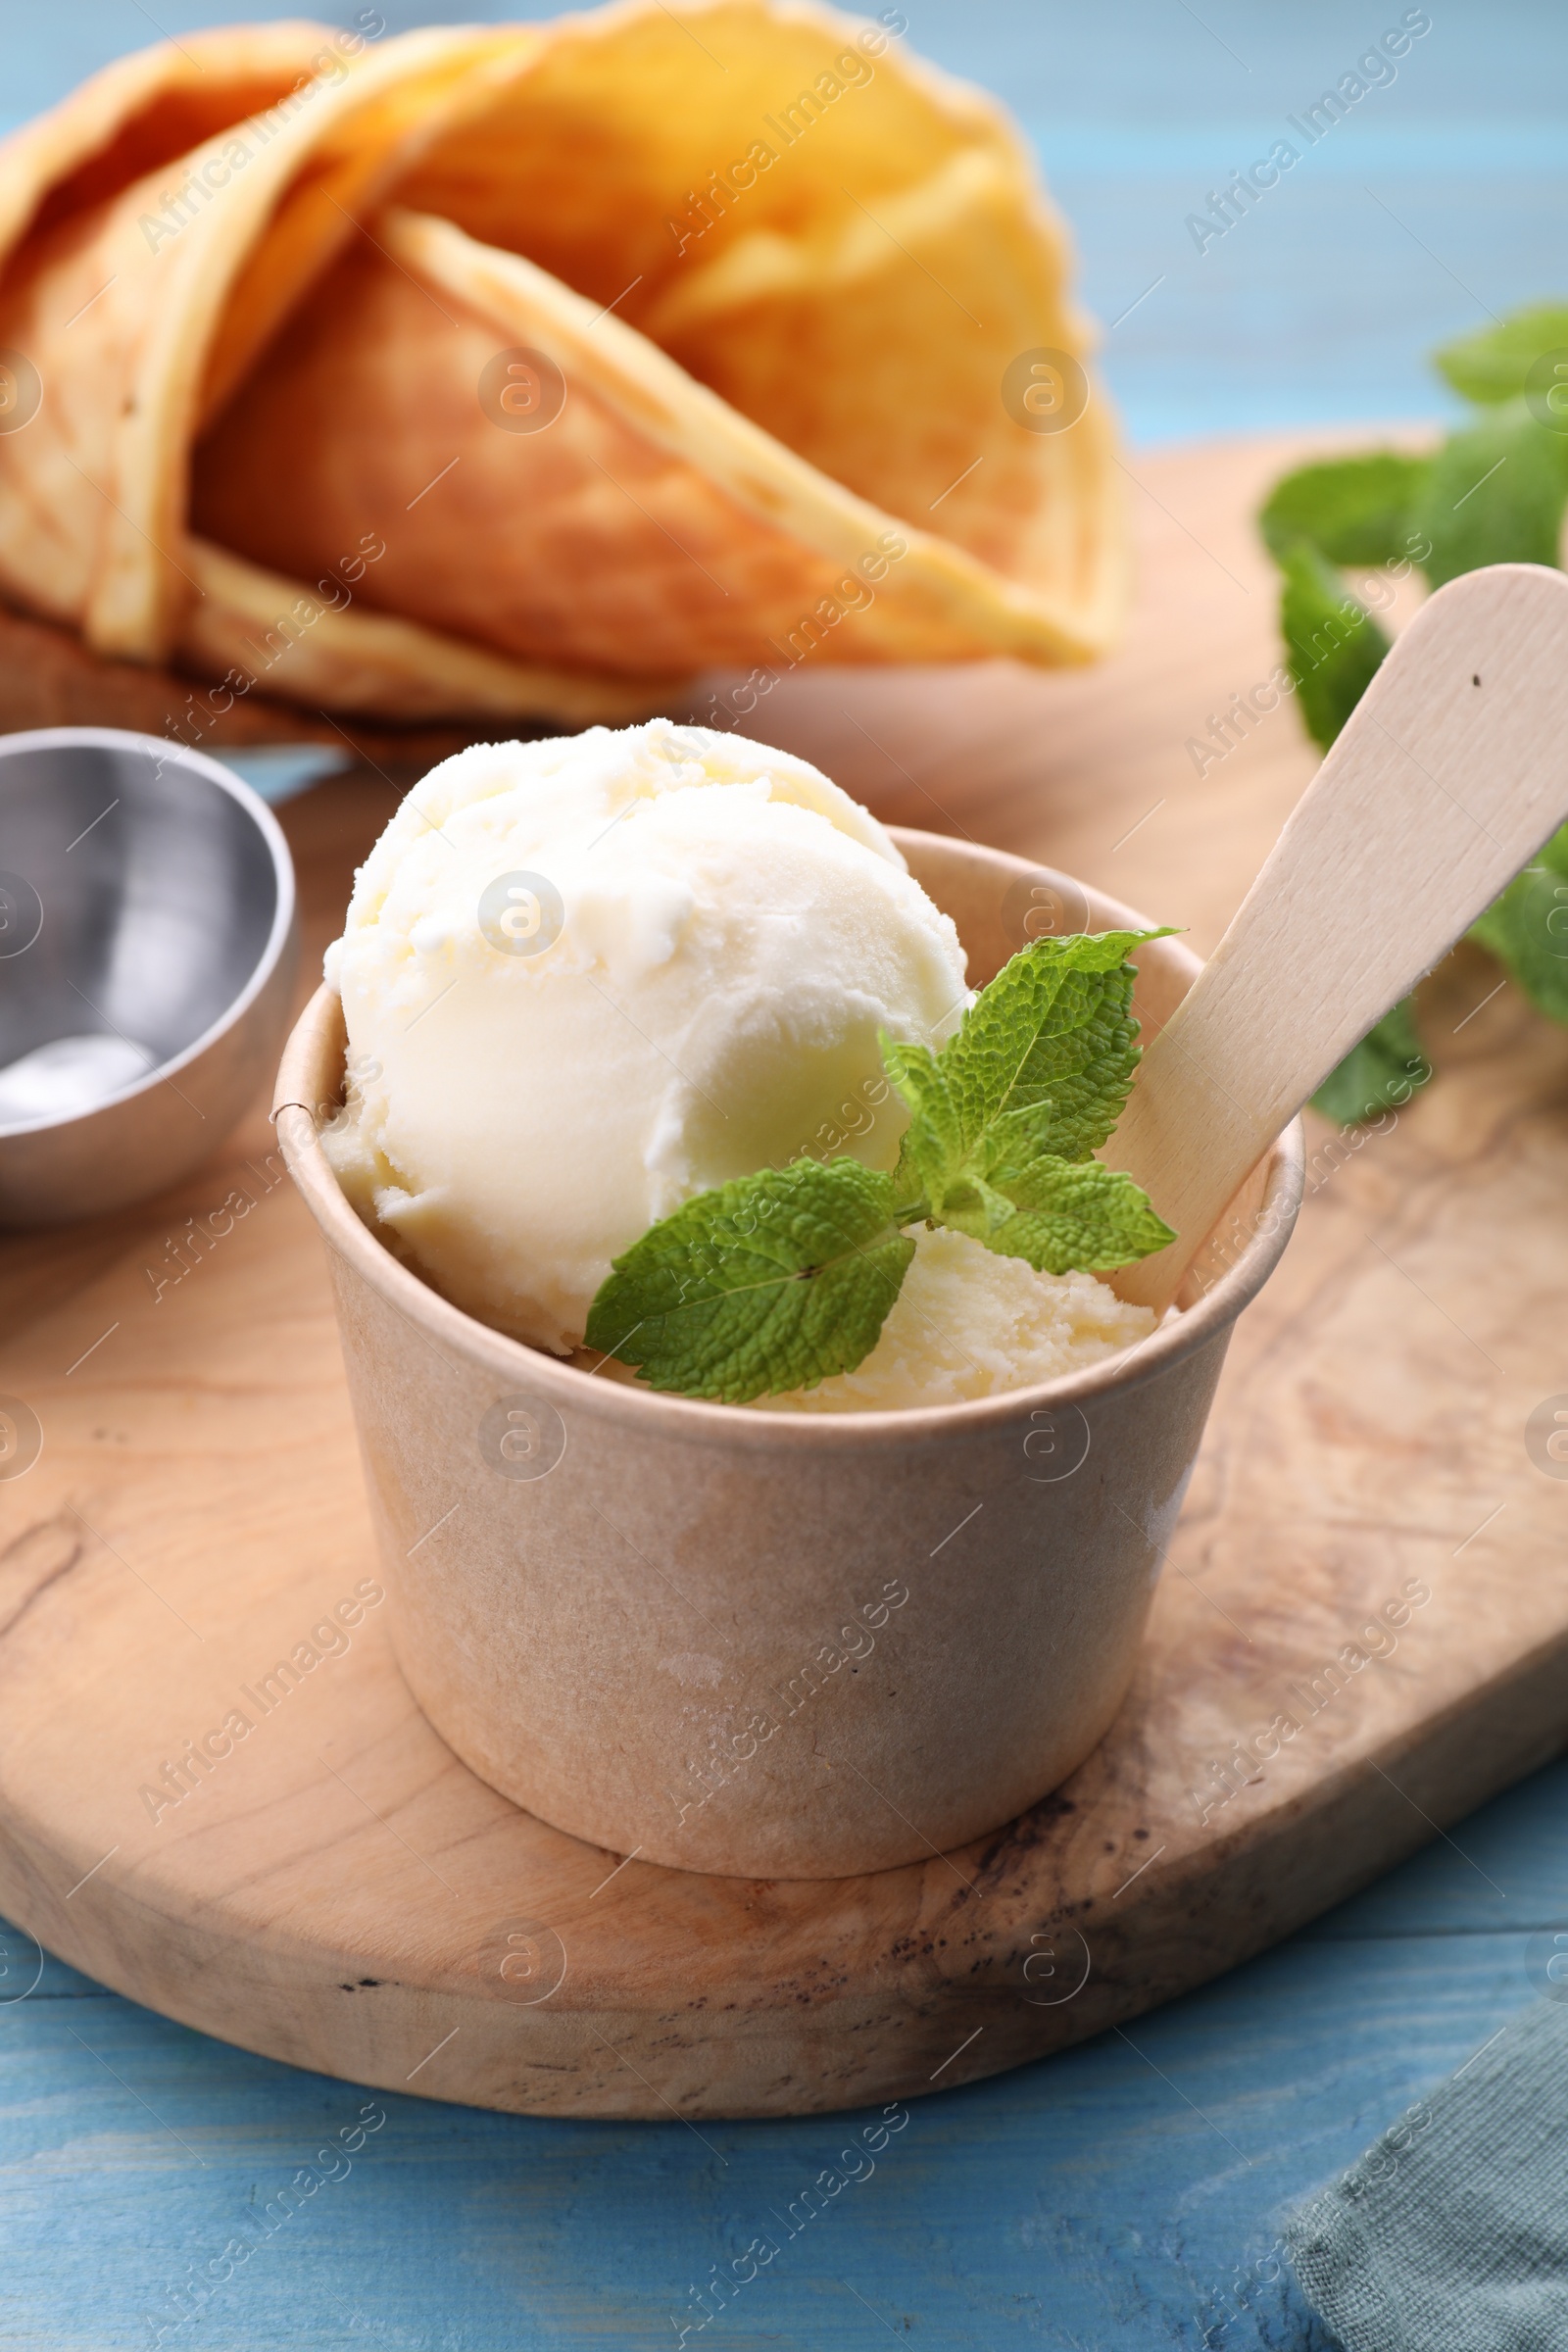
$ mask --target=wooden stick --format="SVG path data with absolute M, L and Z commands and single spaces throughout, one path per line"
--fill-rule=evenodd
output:
M 1568 815 L 1568 576 L 1541 565 L 1507 564 L 1472 571 L 1437 592 L 1394 646 L 1291 818 L 1211 960 L 1147 1054 L 1106 1159 L 1132 1173 L 1178 1235 L 1176 1244 L 1113 1278 L 1119 1294 L 1161 1309 L 1170 1302 L 1192 1258 L 1261 1153 L 1354 1045 L 1442 957 Z

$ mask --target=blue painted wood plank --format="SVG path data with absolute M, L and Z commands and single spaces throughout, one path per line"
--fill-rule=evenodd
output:
M 306 2342 L 323 2352 L 368 2340 L 467 2351 L 495 2345 L 614 2347 L 665 2341 L 701 2318 L 715 2270 L 754 2269 L 703 2335 L 758 2343 L 874 2345 L 885 2323 L 935 2348 L 1006 2343 L 1198 2344 L 1234 2300 L 1238 2265 L 1276 2326 L 1293 2306 L 1267 2258 L 1285 2213 L 1532 1997 L 1517 1937 L 1454 1936 L 1282 1949 L 1228 1981 L 1076 2054 L 910 2107 L 877 2155 L 863 2149 L 871 2114 L 781 2124 L 616 2127 L 497 2117 L 357 2090 L 227 2051 L 115 1999 L 39 2002 L 4 2024 L 0 2054 L 6 2159 L 0 2178 L 11 2340 L 33 2348 L 150 2344 L 160 2320 L 193 2347 Z M 1271 2340 L 1260 2319 L 1232 2313 L 1224 2343 L 1244 2350 Z

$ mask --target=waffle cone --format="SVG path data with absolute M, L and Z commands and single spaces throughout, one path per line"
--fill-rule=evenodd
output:
M 1097 395 L 1059 431 L 1018 383 L 1081 384 L 1085 328 L 1065 303 L 1063 236 L 1004 116 L 987 100 L 904 57 L 886 32 L 811 6 L 697 0 L 676 19 L 648 0 L 547 25 L 422 32 L 373 45 L 304 23 L 214 32 L 121 62 L 0 149 L 0 352 L 23 426 L 0 432 L 0 593 L 74 627 L 100 653 L 187 666 L 231 697 L 259 686 L 318 707 L 407 718 L 481 712 L 580 722 L 654 709 L 703 668 L 1015 658 L 1045 663 L 1092 660 L 1115 639 L 1126 588 L 1111 427 Z

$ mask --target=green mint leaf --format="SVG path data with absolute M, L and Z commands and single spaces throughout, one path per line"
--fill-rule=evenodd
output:
M 1298 706 L 1309 735 L 1325 750 L 1334 742 L 1389 649 L 1389 639 L 1364 608 L 1347 592 L 1341 575 L 1309 544 L 1298 542 L 1280 559 L 1284 577 L 1280 622 L 1290 668 L 1297 681 Z
M 1396 1004 L 1341 1062 L 1312 1098 L 1313 1106 L 1342 1127 L 1359 1126 L 1407 1102 L 1413 1092 L 1429 1083 L 1433 1074 L 1414 1024 L 1411 999 Z
M 961 1166 L 967 1144 L 959 1112 L 947 1084 L 946 1056 L 917 1044 L 896 1041 L 882 1031 L 878 1041 L 888 1078 L 911 1114 L 893 1182 L 899 1210 L 910 1219 L 925 1212 L 930 1201 L 941 1198 L 951 1172 Z
M 1275 486 L 1259 514 L 1259 528 L 1270 553 L 1281 562 L 1292 547 L 1304 540 L 1330 563 L 1373 567 L 1410 554 L 1411 510 L 1427 476 L 1430 459 L 1380 450 L 1361 456 L 1310 465 L 1286 475 Z
M 1128 1174 L 1092 1161 L 1071 1161 L 1044 1153 L 1021 1168 L 998 1170 L 984 1190 L 985 1200 L 977 1214 L 945 1214 L 943 1221 L 968 1233 L 999 1254 L 1020 1256 L 1039 1271 L 1057 1274 L 1075 1270 L 1103 1273 L 1150 1255 L 1177 1238 Z
M 1493 409 L 1473 426 L 1451 436 L 1434 460 L 1425 485 L 1413 508 L 1412 522 L 1432 543 L 1422 565 L 1434 589 L 1481 565 L 1521 561 L 1554 566 L 1568 480 L 1568 437 L 1539 423 L 1522 398 Z
M 1545 355 L 1568 347 L 1568 305 L 1551 303 L 1525 307 L 1492 326 L 1446 343 L 1432 354 L 1434 364 L 1449 384 L 1465 398 L 1481 406 L 1507 402 L 1523 393 L 1532 368 Z
M 857 1366 L 873 1348 L 912 1256 L 915 1244 L 894 1228 L 895 1192 L 889 1176 L 843 1157 L 826 1164 L 807 1159 L 724 1184 L 684 1203 L 617 1258 L 589 1310 L 586 1344 L 634 1366 L 652 1387 L 732 1404 L 805 1386 Z
M 1129 1009 L 1136 974 L 1125 958 L 1130 949 L 1160 933 L 1114 932 L 1038 940 L 1018 952 L 979 996 L 939 1056 L 882 1040 L 889 1075 L 912 1115 L 906 1159 L 926 1177 L 928 1200 L 953 1179 L 986 1173 L 998 1134 L 1015 1160 L 1049 1149 L 1063 1159 L 1085 1159 L 1107 1140 L 1123 1107 L 1137 1062 L 1136 1026 Z
M 1533 1004 L 1552 1018 L 1568 1023 L 1568 829 L 1565 825 L 1473 926 L 1470 936 L 1496 956 Z
M 981 994 L 941 1054 L 882 1038 L 887 1074 L 911 1114 L 895 1182 L 902 1214 L 923 1214 L 1050 1271 L 1104 1270 L 1149 1253 L 1173 1238 L 1129 1180 L 1095 1165 L 1091 1155 L 1107 1141 L 1122 1110 L 1138 1060 L 1137 1026 L 1129 1009 L 1136 973 L 1125 958 L 1132 948 L 1160 933 L 1117 932 L 1036 941 L 1019 953 Z M 1083 1182 L 1068 1184 L 1066 1171 L 1077 1170 Z

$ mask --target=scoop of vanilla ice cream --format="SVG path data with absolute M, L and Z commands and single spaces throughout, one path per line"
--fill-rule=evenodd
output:
M 915 1235 L 916 1250 L 874 1348 L 855 1370 L 826 1378 L 815 1387 L 755 1400 L 755 1409 L 835 1412 L 906 1408 L 966 1401 L 1044 1382 L 1092 1365 L 1147 1337 L 1155 1327 L 1152 1309 L 1121 1300 L 1105 1284 L 1086 1271 L 1055 1275 L 1038 1272 L 1021 1258 L 1000 1255 L 956 1229 L 924 1228 Z
M 327 951 L 326 977 L 341 992 L 349 1043 L 349 1100 L 321 1141 L 347 1195 L 362 1215 L 455 1303 L 513 1335 L 564 1353 L 581 1342 L 590 1303 L 616 1256 L 694 1193 L 801 1155 L 850 1153 L 878 1168 L 893 1167 L 906 1115 L 882 1076 L 876 1032 L 936 1046 L 965 1004 L 964 956 L 955 927 L 913 880 L 882 826 L 808 763 L 730 735 L 656 721 L 637 728 L 474 747 L 438 765 L 403 803 L 358 875 L 343 938 Z

